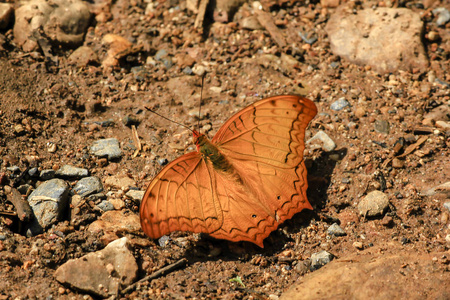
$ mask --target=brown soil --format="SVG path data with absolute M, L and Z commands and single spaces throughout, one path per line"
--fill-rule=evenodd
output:
M 308 129 L 308 137 L 323 129 L 339 147 L 333 152 L 318 150 L 307 151 L 309 186 L 308 196 L 315 211 L 304 211 L 285 223 L 265 240 L 263 249 L 248 243 L 233 243 L 187 233 L 173 233 L 167 245 L 161 247 L 157 241 L 147 240 L 141 231 L 129 235 L 142 277 L 184 257 L 188 259 L 187 266 L 138 287 L 124 298 L 214 298 L 265 299 L 278 297 L 300 278 L 311 273 L 304 265 L 313 253 L 325 250 L 341 258 L 375 247 L 406 253 L 446 253 L 449 258 L 449 212 L 442 204 L 449 200 L 446 192 L 423 197 L 424 192 L 450 180 L 449 132 L 431 125 L 428 131 L 416 131 L 423 126 L 424 115 L 436 107 L 449 104 L 448 87 L 428 82 L 427 73 L 400 72 L 389 75 L 379 75 L 364 67 L 341 61 L 330 52 L 323 26 L 332 9 L 323 10 L 320 4 L 284 1 L 273 7 L 273 17 L 284 31 L 287 26 L 282 22 L 303 14 L 302 31 L 315 34 L 319 40 L 312 45 L 297 49 L 279 49 L 266 32 L 244 30 L 234 23 L 208 25 L 203 34 L 193 29 L 195 14 L 185 9 L 184 1 L 176 10 L 173 1 L 157 1 L 152 15 L 144 15 L 146 1 L 117 1 L 111 6 L 112 19 L 92 24 L 84 42 L 103 59 L 108 48 L 100 41 L 106 33 L 115 33 L 142 47 L 121 59 L 118 66 L 109 69 L 97 64 L 80 67 L 67 64 L 71 49 L 52 49 L 60 64 L 54 65 L 41 53 L 25 54 L 15 47 L 10 32 L 5 33 L 5 50 L 0 53 L 0 121 L 1 185 L 12 185 L 15 177 L 6 167 L 17 166 L 24 172 L 28 166 L 37 166 L 41 169 L 55 169 L 66 164 L 87 168 L 91 174 L 103 178 L 107 175 L 122 173 L 135 179 L 142 191 L 162 167 L 157 163 L 160 158 L 171 160 L 194 149 L 190 132 L 145 110 L 146 106 L 169 118 L 191 127 L 196 126 L 200 99 L 201 77 L 183 74 L 187 50 L 198 63 L 207 62 L 207 73 L 204 84 L 200 128 L 211 137 L 232 114 L 258 99 L 281 94 L 305 94 L 316 103 L 319 113 Z M 55 269 L 66 261 L 104 248 L 103 239 L 86 231 L 86 226 L 101 216 L 87 204 L 81 214 L 94 216 L 78 226 L 72 226 L 68 218 L 40 236 L 26 237 L 18 217 L 7 214 L 15 209 L 0 189 L 0 233 L 8 237 L 0 243 L 0 299 L 82 298 L 84 294 L 59 284 L 53 277 Z M 448 31 L 429 22 L 426 31 L 434 30 L 447 37 L 447 43 L 426 45 L 431 62 L 430 68 L 443 82 L 450 82 Z M 357 205 L 362 197 L 374 189 L 384 190 L 392 203 L 388 212 L 380 218 L 368 219 L 359 215 Z M 88 154 L 93 140 L 110 137 L 118 138 L 125 155 L 118 161 L 106 162 Z M 394 144 L 400 138 L 406 138 L 406 147 L 426 134 L 427 140 L 403 158 L 397 168 L 384 164 L 394 153 Z M 130 128 L 122 122 L 128 115 L 138 119 L 137 131 L 144 148 L 136 157 Z M 162 48 L 173 58 L 174 65 L 167 70 L 163 62 L 147 63 Z M 342 96 L 351 102 L 351 108 L 336 112 L 330 109 L 330 104 Z M 337 221 L 348 235 L 341 237 L 329 237 L 325 230 Z M 378 133 L 373 127 L 377 120 L 390 121 L 389 134 Z M 299 61 L 293 66 L 282 56 L 285 52 Z M 138 215 L 138 203 L 127 203 L 127 209 Z M 38 185 L 35 179 L 24 177 L 20 184 Z M 439 272 L 448 272 L 448 260 L 443 259 Z M 57 144 L 57 152 L 48 152 L 48 143 Z M 73 243 L 65 237 L 76 233 L 80 238 Z M 241 277 L 244 287 L 229 279 Z M 354 247 L 356 241 L 362 242 L 362 250 Z M 361 115 L 354 113 L 359 109 L 366 111 Z M 270 58 L 260 52 L 274 54 Z M 337 61 L 336 69 L 329 65 Z M 399 85 L 389 85 L 394 79 Z M 443 6 L 438 0 L 434 7 Z

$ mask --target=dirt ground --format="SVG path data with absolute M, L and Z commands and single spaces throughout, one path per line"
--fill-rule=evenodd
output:
M 170 161 L 194 149 L 189 131 L 146 110 L 146 106 L 171 119 L 191 127 L 198 126 L 211 137 L 232 114 L 259 99 L 280 94 L 302 94 L 315 102 L 319 112 L 307 130 L 307 140 L 322 129 L 336 143 L 337 149 L 328 152 L 308 146 L 305 151 L 309 185 L 308 198 L 314 210 L 301 212 L 286 222 L 265 240 L 263 249 L 249 243 L 230 243 L 191 233 L 173 233 L 165 246 L 148 239 L 141 231 L 119 234 L 129 236 L 141 278 L 184 257 L 188 259 L 187 265 L 166 275 L 141 284 L 121 297 L 127 298 L 276 299 L 297 281 L 314 274 L 307 266 L 312 254 L 326 249 L 338 259 L 377 248 L 377 252 L 414 255 L 440 253 L 436 276 L 448 275 L 450 258 L 450 231 L 449 210 L 443 205 L 450 200 L 448 190 L 429 190 L 450 181 L 450 130 L 439 127 L 426 116 L 437 108 L 447 109 L 450 104 L 450 56 L 449 27 L 438 27 L 432 22 L 426 23 L 424 32 L 437 31 L 443 39 L 433 43 L 423 39 L 431 65 L 425 72 L 400 71 L 388 74 L 378 74 L 365 66 L 358 66 L 333 55 L 323 26 L 335 8 L 325 8 L 318 2 L 273 1 L 268 7 L 275 22 L 283 32 L 287 32 L 292 18 L 302 18 L 298 29 L 318 39 L 311 45 L 300 41 L 297 48 L 278 46 L 267 31 L 260 29 L 250 30 L 241 28 L 239 21 L 252 13 L 249 4 L 241 5 L 231 22 L 213 22 L 208 14 L 202 29 L 195 29 L 196 14 L 187 8 L 184 1 L 154 1 L 149 11 L 149 1 L 95 2 L 97 9 L 84 41 L 99 57 L 83 67 L 69 60 L 74 48 L 52 46 L 50 54 L 39 50 L 29 53 L 23 52 L 14 42 L 12 25 L 0 35 L 0 106 L 0 236 L 0 299 L 88 299 L 93 296 L 60 284 L 53 277 L 55 270 L 66 261 L 105 248 L 107 239 L 86 230 L 103 213 L 85 204 L 78 213 L 82 220 L 74 223 L 70 215 L 41 235 L 27 237 L 13 205 L 7 199 L 4 186 L 29 184 L 33 189 L 41 183 L 38 178 L 19 175 L 30 167 L 55 170 L 66 164 L 85 168 L 103 181 L 106 176 L 123 174 L 135 180 L 137 189 L 143 190 L 162 167 L 160 162 L 165 159 Z M 389 209 L 379 217 L 369 218 L 359 215 L 358 202 L 372 190 L 381 190 L 389 197 Z M 90 155 L 89 148 L 94 141 L 102 138 L 118 138 L 123 152 L 121 160 L 109 161 Z M 115 34 L 132 42 L 111 66 L 102 64 L 111 48 L 104 40 L 105 34 Z M 434 1 L 429 10 L 417 2 L 407 2 L 409 8 L 423 14 L 436 7 L 450 7 L 442 1 Z M 143 148 L 136 154 L 130 123 L 125 120 L 133 120 Z M 200 71 L 192 66 L 203 66 L 206 70 L 200 119 L 198 122 L 201 84 Z M 339 237 L 327 235 L 327 228 L 337 222 L 347 234 Z M 122 194 L 126 211 L 138 214 L 139 203 L 131 201 Z M 337 112 L 329 106 L 342 96 L 351 105 Z M 388 121 L 390 128 L 386 134 L 376 129 L 380 121 Z M 444 84 L 429 82 L 430 71 Z M 448 289 L 431 280 L 429 288 Z M 401 153 L 395 147 L 398 140 L 405 141 Z M 388 5 L 384 2 L 370 2 L 363 6 Z M 241 277 L 243 285 L 229 279 Z M 10 171 L 13 166 L 19 167 L 19 172 Z M 48 151 L 56 144 L 56 151 Z M 98 13 L 101 2 L 103 13 Z M 415 143 L 425 137 L 420 145 Z

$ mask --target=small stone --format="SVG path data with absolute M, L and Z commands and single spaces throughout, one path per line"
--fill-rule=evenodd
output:
M 446 242 L 450 243 L 450 234 L 447 234 L 445 238 Z
M 69 197 L 68 199 L 69 188 L 65 181 L 60 179 L 52 179 L 41 184 L 32 192 L 28 198 L 28 201 L 33 211 L 36 218 L 31 223 L 26 235 L 34 235 L 44 232 L 42 231 L 61 219 L 68 204 Z
M 436 23 L 439 26 L 443 26 L 448 22 L 450 21 L 450 14 L 449 10 L 443 7 L 440 7 L 433 10 L 433 14 L 438 16 Z
M 78 48 L 68 57 L 68 63 L 71 64 L 75 65 L 78 67 L 85 67 L 89 64 L 98 64 L 99 60 L 97 55 L 90 47 L 86 46 L 82 46 Z
M 103 187 L 101 181 L 98 177 L 92 176 L 91 177 L 87 177 L 83 178 L 77 182 L 73 189 L 76 193 L 83 197 L 85 197 L 95 193 L 98 193 L 103 191 Z
M 140 202 L 142 199 L 145 193 L 145 191 L 130 189 L 125 195 L 133 200 L 138 201 Z
M 332 110 L 339 111 L 350 105 L 348 101 L 344 98 L 339 98 L 338 100 L 332 103 L 330 107 Z
M 394 224 L 393 218 L 390 216 L 383 216 L 385 217 L 381 220 L 381 224 L 386 227 L 392 227 Z
M 17 135 L 19 136 L 24 134 L 25 133 L 25 129 L 24 128 L 21 124 L 18 124 L 14 126 L 14 130 L 16 134 Z
M 318 132 L 311 138 L 305 143 L 310 144 L 318 145 L 319 147 L 316 148 L 321 148 L 325 151 L 328 152 L 333 151 L 336 147 L 336 143 L 335 145 L 334 141 L 322 130 Z
M 122 199 L 112 198 L 108 200 L 113 206 L 115 210 L 120 210 L 124 208 L 125 208 L 125 203 Z
M 334 257 L 334 255 L 326 251 L 320 251 L 322 252 L 313 253 L 311 256 L 311 268 L 310 266 L 311 271 L 312 271 L 316 270 L 329 263 Z
M 83 168 L 76 167 L 69 165 L 64 165 L 59 169 L 55 172 L 56 177 L 66 179 L 76 179 L 88 176 L 88 170 Z
M 41 180 L 42 180 L 46 181 L 54 178 L 56 173 L 55 170 L 51 169 L 46 169 L 41 171 L 39 176 Z
M 450 122 L 446 121 L 444 121 L 438 120 L 440 121 L 436 121 L 436 123 L 435 123 L 437 128 L 440 128 L 444 130 L 450 130 Z
M 427 34 L 428 40 L 429 40 L 433 42 L 438 41 L 440 38 L 439 33 L 435 31 L 431 31 Z
M 361 200 L 358 205 L 359 214 L 369 217 L 373 217 L 382 215 L 389 207 L 389 199 L 387 195 L 380 191 L 376 190 L 369 193 L 363 198 Z
M 239 23 L 241 28 L 251 30 L 261 30 L 265 28 L 263 27 L 258 21 L 256 16 L 250 16 L 242 19 Z
M 36 167 L 31 168 L 28 172 L 28 175 L 32 177 L 39 176 L 39 169 Z
M 327 233 L 330 235 L 339 236 L 343 236 L 347 235 L 345 231 L 336 223 L 334 223 L 328 228 Z
M 112 203 L 106 200 L 103 201 L 97 205 L 96 206 L 96 207 L 105 212 L 107 211 L 111 211 L 114 210 L 114 207 Z
M 364 248 L 363 243 L 361 242 L 355 242 L 351 245 L 354 245 L 352 246 L 359 250 L 363 250 Z
M 108 157 L 109 160 L 116 159 L 120 158 L 122 156 L 122 152 L 120 148 L 118 140 L 115 138 L 110 138 L 108 139 L 104 139 L 98 140 L 93 143 L 91 147 L 91 153 L 92 153 L 98 157 Z
M 375 130 L 380 133 L 389 134 L 390 126 L 389 122 L 385 120 L 376 120 L 374 126 Z
M 397 158 L 394 158 L 392 161 L 392 167 L 397 168 L 403 168 L 404 166 L 404 161 Z
M 445 208 L 450 211 L 450 202 L 446 202 L 443 204 L 444 208 Z
M 54 274 L 56 280 L 63 284 L 71 286 L 88 293 L 92 293 L 103 298 L 114 296 L 118 296 L 119 290 L 121 286 L 128 286 L 134 282 L 137 277 L 138 267 L 132 252 L 128 248 L 129 243 L 128 238 L 124 237 L 110 243 L 102 250 L 89 254 L 77 259 L 70 259 L 56 270 Z M 111 268 L 115 271 L 111 273 Z
M 130 187 L 134 187 L 136 186 L 136 182 L 131 178 L 125 175 L 113 175 L 115 176 L 110 176 L 105 178 L 105 185 L 111 187 L 124 190 L 124 189 L 128 189 Z
M 194 74 L 199 76 L 203 76 L 204 73 L 205 75 L 206 69 L 204 66 L 196 64 L 192 69 L 192 70 Z

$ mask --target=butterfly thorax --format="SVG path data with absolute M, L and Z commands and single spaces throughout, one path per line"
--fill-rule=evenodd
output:
M 196 144 L 198 152 L 200 152 L 206 161 L 210 160 L 214 168 L 214 169 L 223 171 L 229 173 L 233 173 L 233 167 L 225 157 L 218 147 L 214 144 L 203 134 L 195 132 L 194 135 L 194 141 Z

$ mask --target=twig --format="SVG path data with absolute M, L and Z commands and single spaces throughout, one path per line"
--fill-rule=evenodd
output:
M 197 16 L 194 22 L 194 26 L 195 28 L 199 28 L 203 27 L 204 18 L 206 13 L 207 7 L 209 3 L 209 0 L 201 0 L 199 5 L 198 12 Z
M 257 19 L 262 26 L 268 31 L 273 40 L 277 43 L 280 48 L 284 48 L 287 44 L 285 39 L 281 32 L 276 25 L 273 20 L 271 14 L 266 12 L 262 10 L 261 4 L 259 2 L 255 1 L 253 5 L 257 18 Z
M 183 258 L 178 261 L 163 268 L 151 274 L 132 284 L 120 292 L 123 295 L 133 290 L 136 286 L 136 285 L 145 281 L 150 281 L 159 277 L 167 274 L 182 266 L 183 266 L 187 263 L 187 259 Z
M 32 210 L 28 202 L 24 199 L 23 198 L 19 191 L 15 188 L 6 188 L 8 186 L 5 186 L 5 193 L 6 191 L 7 193 L 7 200 L 13 204 L 16 210 L 18 217 L 21 221 L 26 221 L 31 220 L 32 216 Z

